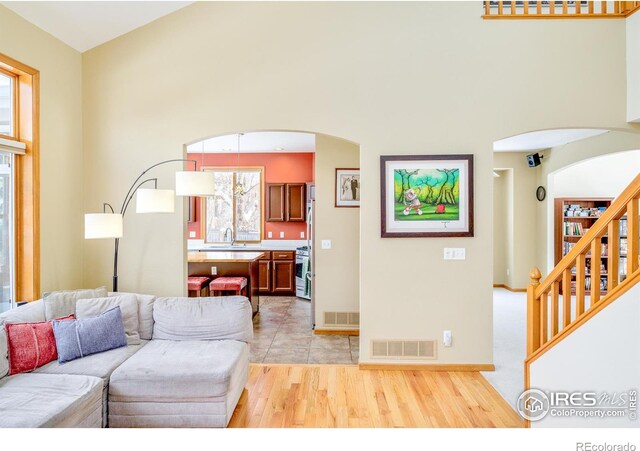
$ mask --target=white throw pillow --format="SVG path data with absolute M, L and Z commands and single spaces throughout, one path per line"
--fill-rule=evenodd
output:
M 43 299 L 45 307 L 45 315 L 46 321 L 68 316 L 76 313 L 76 304 L 79 299 L 101 298 L 107 296 L 107 291 L 106 287 L 101 287 L 94 289 L 85 289 L 48 292 Z
M 122 314 L 122 318 L 128 345 L 140 344 L 138 308 L 138 303 L 135 295 L 131 294 L 126 295 L 78 300 L 76 306 L 76 317 L 79 319 L 98 316 L 106 311 L 119 306 Z

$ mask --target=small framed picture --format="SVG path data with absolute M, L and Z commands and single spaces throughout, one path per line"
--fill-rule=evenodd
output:
M 344 207 L 360 207 L 360 168 L 336 168 L 335 205 L 337 208 Z
M 381 234 L 382 238 L 433 237 L 472 237 L 474 233 L 473 226 L 473 155 L 397 155 L 380 157 L 381 171 Z

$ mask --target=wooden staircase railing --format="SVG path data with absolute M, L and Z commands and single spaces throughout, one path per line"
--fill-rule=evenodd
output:
M 527 289 L 527 357 L 525 361 L 525 389 L 529 388 L 529 370 L 530 364 L 612 302 L 634 285 L 640 281 L 639 256 L 639 223 L 640 175 L 638 175 L 575 245 L 542 282 L 539 268 L 533 268 L 530 274 L 531 282 Z M 592 282 L 606 278 L 606 289 L 601 289 L 600 283 L 591 283 L 590 292 L 586 290 L 588 276 Z M 605 272 L 601 274 L 601 265 L 596 263 L 600 255 L 606 255 L 607 263 Z M 620 234 L 620 222 L 626 222 L 626 236 Z M 586 261 L 593 257 L 589 274 Z
M 625 18 L 640 9 L 640 1 L 540 1 L 485 1 L 483 19 L 532 19 L 603 18 Z

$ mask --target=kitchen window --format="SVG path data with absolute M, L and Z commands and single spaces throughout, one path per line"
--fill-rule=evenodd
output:
M 17 116 L 16 105 L 16 97 L 15 93 L 16 85 L 16 79 L 15 75 L 8 73 L 0 68 L 0 136 L 11 138 L 16 138 L 16 126 L 15 121 Z
M 250 167 L 228 168 L 220 168 L 204 167 L 203 170 L 214 172 L 215 186 L 215 195 L 202 199 L 203 223 L 203 235 L 205 243 L 219 244 L 224 243 L 253 243 L 262 241 L 263 209 L 263 169 Z

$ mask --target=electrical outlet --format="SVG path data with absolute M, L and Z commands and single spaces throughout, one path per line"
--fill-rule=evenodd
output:
M 190 231 L 189 234 L 189 238 L 195 238 L 196 236 L 196 232 L 194 231 Z
M 444 252 L 443 256 L 444 260 L 465 260 L 466 258 L 466 249 L 464 248 L 444 248 Z
M 447 330 L 443 331 L 443 343 L 444 347 L 451 347 L 452 345 L 452 333 L 450 330 Z
M 267 231 L 269 232 L 267 234 L 268 238 L 272 238 L 273 235 L 271 231 Z
M 306 232 L 302 231 L 300 233 L 300 238 L 303 239 L 305 238 L 305 233 Z
M 217 275 L 217 268 L 216 266 L 212 266 L 211 269 L 211 275 Z
M 332 244 L 331 240 L 322 240 L 321 244 L 321 248 L 324 249 L 331 249 L 332 245 Z
M 279 238 L 284 238 L 285 236 L 285 232 L 283 231 L 281 231 L 279 236 L 281 237 Z

